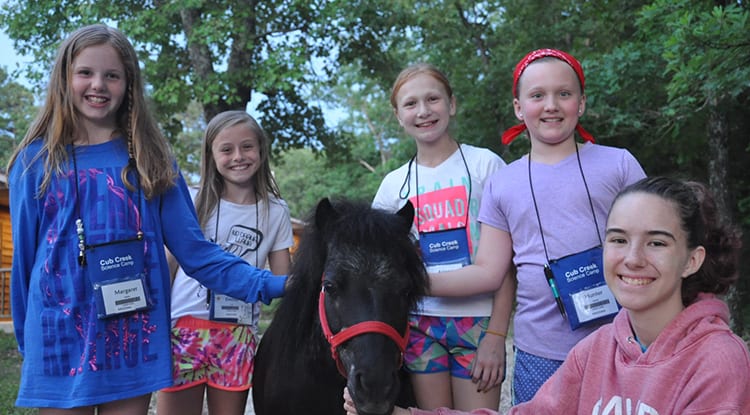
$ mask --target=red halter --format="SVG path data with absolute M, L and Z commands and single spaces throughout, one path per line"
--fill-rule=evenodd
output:
M 324 301 L 325 299 L 325 290 L 322 286 L 319 296 L 319 316 L 323 332 L 331 347 L 331 353 L 339 371 L 345 379 L 347 377 L 347 373 L 344 368 L 337 351 L 338 347 L 345 342 L 356 336 L 367 333 L 377 333 L 385 335 L 395 342 L 401 352 L 401 360 L 403 356 L 408 340 L 409 334 L 409 325 L 407 324 L 405 332 L 402 337 L 398 331 L 391 326 L 381 321 L 367 321 L 361 322 L 349 327 L 344 328 L 337 333 L 333 334 L 328 324 Z

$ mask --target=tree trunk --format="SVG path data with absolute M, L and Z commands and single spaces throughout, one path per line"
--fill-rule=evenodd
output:
M 210 121 L 218 113 L 229 110 L 244 110 L 251 98 L 253 80 L 243 69 L 252 65 L 252 60 L 255 52 L 256 20 L 254 13 L 246 13 L 238 22 L 239 29 L 231 34 L 232 43 L 228 60 L 226 73 L 231 75 L 227 78 L 227 93 L 209 102 L 202 101 L 203 111 L 206 122 Z M 187 38 L 188 52 L 192 67 L 196 77 L 202 79 L 211 79 L 215 73 L 213 65 L 214 57 L 208 44 L 200 42 L 193 38 L 194 27 L 199 23 L 202 12 L 199 8 L 185 8 L 180 11 L 183 29 Z M 256 1 L 250 1 L 246 6 L 254 10 Z
M 186 36 L 188 53 L 192 68 L 197 78 L 204 79 L 210 79 L 214 73 L 213 62 L 213 57 L 207 44 L 199 42 L 194 39 L 194 27 L 201 18 L 201 10 L 196 8 L 185 8 L 180 11 L 180 15 L 182 22 L 183 30 Z M 207 123 L 214 116 L 221 111 L 221 104 L 217 103 L 201 102 L 204 109 L 204 114 Z
M 717 97 L 710 97 L 709 102 L 708 137 L 709 157 L 708 164 L 709 186 L 713 193 L 717 204 L 717 208 L 722 220 L 733 223 L 733 213 L 731 208 L 734 204 L 733 198 L 728 188 L 729 173 L 728 122 Z M 734 332 L 741 336 L 743 335 L 744 327 L 742 312 L 742 290 L 743 284 L 739 282 L 731 287 L 726 297 L 730 312 L 730 326 Z M 740 278 L 744 275 L 740 273 Z
M 232 44 L 226 74 L 234 74 L 228 78 L 228 89 L 231 93 L 229 100 L 223 102 L 226 106 L 225 110 L 245 110 L 247 105 L 251 100 L 255 82 L 254 72 L 246 69 L 255 66 L 255 59 L 259 45 L 256 39 L 258 35 L 258 24 L 255 12 L 257 5 L 257 0 L 247 0 L 243 2 L 248 11 L 243 14 L 238 23 L 239 28 L 231 34 Z

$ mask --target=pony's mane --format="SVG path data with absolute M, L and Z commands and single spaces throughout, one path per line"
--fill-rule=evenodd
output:
M 409 290 L 405 293 L 413 310 L 419 298 L 426 293 L 428 284 L 426 271 L 406 230 L 411 226 L 394 214 L 372 208 L 369 204 L 362 201 L 342 200 L 332 200 L 331 204 L 338 215 L 328 221 L 325 229 L 318 228 L 314 211 L 309 217 L 298 247 L 294 255 L 288 288 L 275 314 L 273 324 L 284 328 L 284 332 L 295 338 L 296 344 L 287 340 L 286 344 L 298 351 L 300 347 L 308 348 L 322 347 L 325 343 L 317 316 L 318 297 L 329 249 L 357 247 L 360 252 L 375 253 L 384 253 L 399 266 L 403 266 L 410 281 L 399 281 L 400 284 L 408 286 Z

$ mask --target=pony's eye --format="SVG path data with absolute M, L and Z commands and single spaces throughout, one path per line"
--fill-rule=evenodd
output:
M 332 282 L 329 280 L 323 280 L 322 285 L 323 289 L 327 294 L 332 295 L 336 293 L 336 285 Z

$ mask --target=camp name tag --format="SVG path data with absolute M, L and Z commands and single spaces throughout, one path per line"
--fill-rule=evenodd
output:
M 151 303 L 148 293 L 144 265 L 144 241 L 139 240 L 124 242 L 116 242 L 100 245 L 86 250 L 88 265 L 88 273 L 94 291 L 98 318 L 103 319 L 126 313 L 142 310 L 149 308 Z
M 217 294 L 212 292 L 210 302 L 210 319 L 216 321 L 220 321 L 246 325 L 250 325 L 254 323 L 254 304 L 245 302 L 229 296 L 221 294 Z
M 466 229 L 464 226 L 460 228 L 420 233 L 419 243 L 422 254 L 422 258 L 428 272 L 436 273 L 448 271 L 461 268 L 471 263 L 471 259 Z
M 611 319 L 618 312 L 620 307 L 604 280 L 604 272 L 602 260 L 602 249 L 599 245 L 590 249 L 555 260 L 550 261 L 550 267 L 553 273 L 558 290 L 567 314 L 570 327 L 573 331 L 585 324 Z

